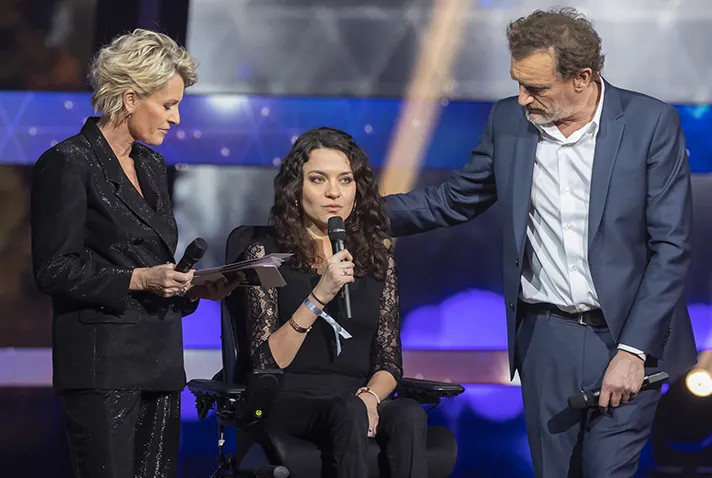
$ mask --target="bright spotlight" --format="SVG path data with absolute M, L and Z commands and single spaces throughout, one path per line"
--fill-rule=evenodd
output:
M 249 102 L 246 96 L 242 95 L 218 94 L 207 95 L 207 103 L 215 114 L 226 115 L 239 114 L 241 111 L 249 106 Z
M 694 369 L 687 374 L 686 381 L 686 386 L 691 393 L 699 397 L 707 397 L 712 395 L 712 375 L 707 370 L 701 369 Z

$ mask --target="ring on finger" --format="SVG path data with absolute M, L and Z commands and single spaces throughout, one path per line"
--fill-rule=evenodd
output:
M 185 294 L 187 290 L 185 287 L 182 287 L 177 293 L 177 294 L 179 297 L 183 297 Z

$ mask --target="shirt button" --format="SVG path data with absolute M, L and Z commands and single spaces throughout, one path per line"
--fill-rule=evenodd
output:
M 571 269 L 575 272 L 578 271 L 578 267 L 574 265 Z
M 583 304 L 579 304 L 578 307 L 579 310 L 584 311 L 588 309 L 588 307 L 587 306 Z
M 565 186 L 567 187 L 564 187 L 564 191 L 567 193 L 571 192 L 570 191 L 570 187 L 569 186 Z
M 519 267 L 517 266 L 519 266 L 519 261 L 517 258 L 515 261 L 515 266 Z
M 567 224 L 566 227 L 568 230 L 571 230 L 573 226 L 571 225 L 573 224 Z

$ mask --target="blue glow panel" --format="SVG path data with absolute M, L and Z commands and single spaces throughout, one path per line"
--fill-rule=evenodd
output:
M 173 128 L 159 150 L 169 163 L 271 166 L 288 152 L 293 138 L 308 129 L 324 125 L 346 130 L 367 151 L 376 167 L 383 165 L 396 127 L 402 103 L 396 99 L 336 98 L 284 98 L 231 95 L 186 95 L 181 106 L 182 124 Z M 39 92 L 0 92 L 0 163 L 15 164 L 31 164 L 51 145 L 77 133 L 87 117 L 93 114 L 87 93 Z M 468 160 L 470 150 L 474 147 L 487 119 L 492 103 L 452 101 L 444 103 L 423 166 L 430 169 L 457 169 Z M 712 172 L 712 144 L 708 139 L 712 131 L 712 109 L 708 106 L 678 106 L 690 153 L 690 161 L 693 172 Z
M 489 291 L 471 289 L 462 291 L 438 304 L 431 304 L 415 309 L 403 317 L 402 342 L 404 350 L 507 350 L 506 313 L 503 296 Z M 218 302 L 201 301 L 197 311 L 183 321 L 185 348 L 198 349 L 220 349 L 220 311 Z M 688 306 L 698 350 L 712 350 L 712 306 L 707 304 L 693 303 Z M 472 311 L 477 311 L 475 318 Z

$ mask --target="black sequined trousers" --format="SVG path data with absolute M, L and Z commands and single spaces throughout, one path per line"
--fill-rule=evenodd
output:
M 104 391 L 89 390 L 62 392 L 64 417 L 74 477 L 79 478 L 175 478 L 177 474 L 180 424 L 180 392 L 151 392 L 126 390 Z

